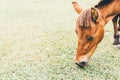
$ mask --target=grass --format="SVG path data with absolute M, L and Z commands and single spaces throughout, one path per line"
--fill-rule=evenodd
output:
M 120 78 L 120 72 L 119 74 L 120 66 L 120 50 L 114 48 L 112 44 L 113 40 L 113 28 L 111 23 L 107 24 L 106 28 L 105 29 L 105 34 L 104 38 L 98 47 L 91 59 L 88 66 L 83 69 L 80 68 L 74 64 L 74 60 L 73 59 L 76 51 L 77 43 L 77 38 L 74 31 L 76 18 L 78 16 L 73 9 L 71 4 L 72 0 L 52 0 L 54 1 L 46 0 L 14 0 L 8 1 L 10 0 L 3 0 L 5 1 L 0 0 L 0 11 L 1 9 L 0 16 L 0 80 L 119 80 Z M 87 8 L 95 4 L 97 1 L 88 0 L 80 1 L 82 0 L 77 0 L 83 7 Z

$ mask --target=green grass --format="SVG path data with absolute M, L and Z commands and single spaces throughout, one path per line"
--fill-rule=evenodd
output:
M 77 16 L 76 12 L 73 10 L 71 2 L 74 0 L 51 0 L 53 1 L 47 0 L 10 0 L 12 1 L 6 0 L 0 0 L 0 55 L 0 80 L 120 80 L 120 72 L 119 74 L 120 66 L 120 50 L 114 48 L 112 44 L 113 40 L 113 28 L 111 23 L 108 24 L 105 29 L 105 34 L 104 38 L 98 47 L 91 59 L 88 66 L 83 69 L 80 68 L 74 64 L 74 56 L 76 51 L 77 43 L 77 37 L 75 33 L 75 24 Z M 98 0 L 75 0 L 78 1 L 83 7 L 87 8 L 94 5 L 97 1 Z

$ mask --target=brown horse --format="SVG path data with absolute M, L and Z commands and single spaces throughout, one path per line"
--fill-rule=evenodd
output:
M 107 23 L 111 20 L 113 21 L 114 27 L 114 45 L 118 45 L 120 43 L 119 40 L 119 35 L 118 30 L 119 28 L 120 29 L 120 27 L 119 27 L 118 29 L 117 23 L 118 22 L 120 26 L 120 18 L 119 20 L 120 14 L 120 0 L 101 0 L 98 4 L 93 7 L 90 8 L 85 10 L 82 8 L 81 7 L 77 2 L 72 2 L 73 6 L 75 10 L 79 15 L 79 16 L 76 22 L 76 33 L 78 37 L 78 45 L 76 54 L 75 58 L 75 62 L 78 66 L 83 67 L 84 67 L 89 63 L 87 62 L 91 59 L 90 58 L 94 52 L 98 44 L 102 39 L 104 35 L 104 28 Z

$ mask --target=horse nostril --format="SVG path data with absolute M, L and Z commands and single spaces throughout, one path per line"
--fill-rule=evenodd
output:
M 80 65 L 85 66 L 86 66 L 87 62 L 80 62 Z
M 79 62 L 81 63 L 76 63 L 76 65 L 80 66 L 78 67 L 84 68 L 87 64 L 87 62 Z

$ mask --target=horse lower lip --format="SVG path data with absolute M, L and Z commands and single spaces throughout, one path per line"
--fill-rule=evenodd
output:
M 81 68 L 83 68 L 87 65 L 81 65 L 77 63 L 74 63 Z

